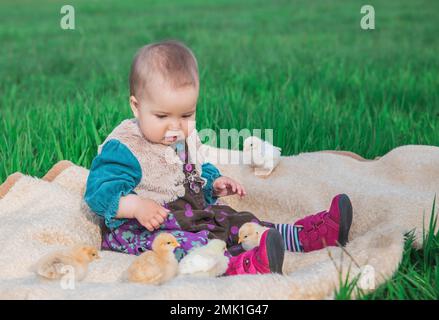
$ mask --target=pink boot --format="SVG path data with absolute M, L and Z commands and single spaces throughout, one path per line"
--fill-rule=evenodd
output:
M 333 198 L 329 211 L 325 211 L 312 215 L 306 217 L 296 222 L 294 225 L 304 227 L 299 233 L 299 240 L 302 245 L 305 252 L 307 252 L 321 249 L 327 246 L 337 246 L 337 240 L 339 244 L 343 246 L 348 242 L 348 236 L 352 220 L 352 205 L 347 195 L 343 194 L 340 194 Z
M 284 256 L 284 251 L 285 251 L 282 238 L 280 234 L 277 230 L 270 228 L 264 232 L 261 238 L 259 246 L 235 256 L 231 257 L 229 263 L 228 268 L 225 274 L 227 275 L 250 274 L 282 273 L 282 268 Z

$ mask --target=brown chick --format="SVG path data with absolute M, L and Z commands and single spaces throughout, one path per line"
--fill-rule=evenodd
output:
M 249 222 L 244 224 L 240 227 L 238 235 L 239 237 L 238 243 L 241 243 L 242 247 L 247 251 L 250 250 L 259 245 L 261 237 L 265 230 L 269 229 L 253 222 Z
M 89 263 L 96 259 L 100 258 L 98 254 L 98 250 L 94 247 L 86 245 L 76 245 L 70 248 L 53 252 L 43 257 L 37 262 L 36 269 L 37 274 L 48 279 L 59 279 L 69 271 L 68 267 L 73 268 L 75 279 L 79 281 L 84 279 L 87 273 Z
M 178 269 L 178 262 L 173 252 L 175 248 L 180 246 L 178 242 L 174 236 L 168 233 L 162 232 L 154 240 L 152 244 L 152 250 L 143 253 L 132 263 L 128 269 L 128 277 L 129 281 L 158 285 L 163 283 L 171 279 L 177 275 Z

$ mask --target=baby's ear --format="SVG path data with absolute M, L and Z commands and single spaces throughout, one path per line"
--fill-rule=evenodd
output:
M 137 100 L 134 96 L 130 96 L 130 106 L 133 113 L 136 119 L 137 117 L 138 119 L 139 111 L 139 104 Z

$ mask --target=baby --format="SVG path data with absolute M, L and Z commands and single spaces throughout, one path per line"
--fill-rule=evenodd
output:
M 133 60 L 130 75 L 130 105 L 135 118 L 125 120 L 118 125 L 98 148 L 98 154 L 93 160 L 86 185 L 85 200 L 93 212 L 104 218 L 106 227 L 104 231 L 102 248 L 137 255 L 150 249 L 155 236 L 162 231 L 173 234 L 181 245 L 174 253 L 179 261 L 191 248 L 206 244 L 209 238 L 223 239 L 227 244 L 230 261 L 226 275 L 282 272 L 284 250 L 303 252 L 321 249 L 325 246 L 346 245 L 352 218 L 352 208 L 348 197 L 343 194 L 334 197 L 329 209 L 306 217 L 292 224 L 276 224 L 260 220 L 249 211 L 239 212 L 228 206 L 217 203 L 219 197 L 236 194 L 242 197 L 246 196 L 246 190 L 240 183 L 229 177 L 223 176 L 213 164 L 194 159 L 187 144 L 188 138 L 196 131 L 194 126 L 199 88 L 199 79 L 197 61 L 191 50 L 178 41 L 166 41 L 143 46 Z M 246 252 L 238 242 L 238 229 L 246 222 L 254 222 L 269 228 L 263 233 L 258 246 Z

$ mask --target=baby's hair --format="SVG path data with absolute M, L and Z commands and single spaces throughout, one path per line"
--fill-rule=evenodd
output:
M 174 40 L 167 40 L 144 46 L 140 48 L 133 60 L 129 79 L 130 85 L 130 94 L 138 98 L 143 90 L 147 90 L 148 85 L 153 79 L 159 75 L 170 84 L 172 88 L 178 88 L 190 85 L 194 86 L 198 86 L 198 67 L 196 59 L 192 51 L 181 42 Z

